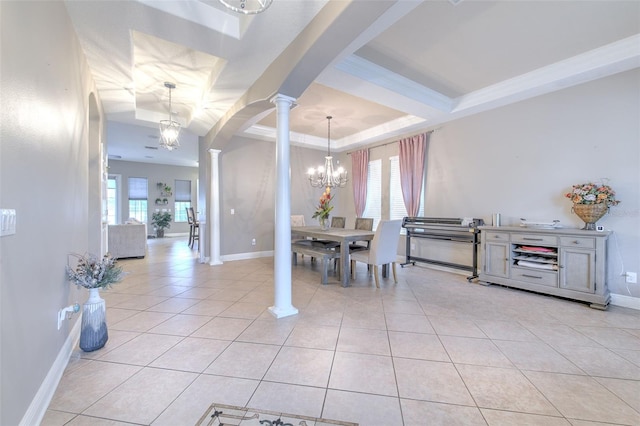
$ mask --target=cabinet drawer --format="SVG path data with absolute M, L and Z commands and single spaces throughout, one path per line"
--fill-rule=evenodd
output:
M 595 248 L 595 238 L 575 237 L 570 237 L 560 237 L 561 245 L 569 247 L 583 248 L 587 248 L 591 249 Z
M 528 245 L 547 245 L 556 246 L 558 242 L 556 236 L 547 235 L 525 234 L 513 234 L 512 237 L 512 242 L 517 243 Z
M 557 272 L 522 268 L 514 266 L 511 269 L 511 278 L 515 280 L 523 281 L 535 284 L 553 287 L 558 287 L 558 277 Z
M 485 235 L 485 241 L 488 242 L 494 242 L 492 241 L 501 242 L 508 242 L 509 240 L 509 235 L 508 233 L 498 232 L 486 232 Z

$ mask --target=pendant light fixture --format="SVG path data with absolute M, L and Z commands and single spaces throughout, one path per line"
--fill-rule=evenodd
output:
M 266 10 L 271 4 L 273 0 L 219 0 L 219 2 L 227 8 L 235 12 L 247 15 L 252 14 L 257 14 L 262 12 Z
M 328 136 L 327 140 L 328 150 L 324 166 L 319 166 L 316 168 L 310 168 L 308 171 L 308 178 L 312 187 L 327 187 L 331 188 L 336 187 L 344 187 L 347 182 L 347 171 L 341 166 L 334 170 L 333 159 L 331 152 L 330 145 L 331 141 L 330 136 L 330 122 L 333 116 L 327 116 L 328 124 Z
M 180 124 L 172 119 L 171 92 L 176 87 L 174 83 L 166 82 L 163 85 L 169 89 L 169 120 L 161 120 L 159 124 L 160 132 L 160 146 L 170 151 L 171 151 L 180 147 L 179 138 Z

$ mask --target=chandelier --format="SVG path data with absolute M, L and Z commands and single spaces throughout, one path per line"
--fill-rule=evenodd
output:
M 328 152 L 326 157 L 324 166 L 319 166 L 316 168 L 311 168 L 308 170 L 309 180 L 312 187 L 344 187 L 347 182 L 347 171 L 341 166 L 336 169 L 334 169 L 330 148 L 330 121 L 333 116 L 327 116 L 328 124 L 328 139 L 327 137 Z
M 229 9 L 235 12 L 240 13 L 247 15 L 252 14 L 257 14 L 262 12 L 266 10 L 271 4 L 273 0 L 219 0 L 220 3 Z
M 170 151 L 171 151 L 180 147 L 179 138 L 180 124 L 172 119 L 171 96 L 171 90 L 176 87 L 174 83 L 165 82 L 163 85 L 169 89 L 169 120 L 161 120 L 159 124 L 160 132 L 160 146 Z

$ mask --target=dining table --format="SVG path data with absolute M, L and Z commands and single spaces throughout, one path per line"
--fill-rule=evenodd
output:
M 344 288 L 350 286 L 350 269 L 349 264 L 350 260 L 349 247 L 350 243 L 357 241 L 369 241 L 374 238 L 375 232 L 373 231 L 341 228 L 332 228 L 324 229 L 319 226 L 302 226 L 290 228 L 292 235 L 320 240 L 332 241 L 340 243 L 340 261 L 341 283 Z

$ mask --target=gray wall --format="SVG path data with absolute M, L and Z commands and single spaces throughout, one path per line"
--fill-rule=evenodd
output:
M 4 2 L 0 3 L 1 53 L 1 104 L 0 207 L 17 209 L 17 234 L 0 238 L 0 365 L 0 425 L 15 425 L 20 422 L 54 362 L 78 317 L 64 322 L 61 330 L 57 330 L 57 311 L 69 304 L 86 299 L 85 290 L 79 291 L 66 280 L 65 271 L 69 253 L 86 253 L 89 248 L 89 238 L 95 239 L 99 229 L 89 232 L 88 212 L 89 202 L 89 148 L 88 125 L 89 99 L 94 87 L 82 52 L 62 2 Z M 104 136 L 102 130 L 97 132 L 98 137 Z
M 109 175 L 121 175 L 120 210 L 120 218 L 123 223 L 130 217 L 128 207 L 128 177 L 135 177 L 148 178 L 148 217 L 150 223 L 152 213 L 158 209 L 165 209 L 170 211 L 175 221 L 174 203 L 175 199 L 175 180 L 191 180 L 191 195 L 192 205 L 196 211 L 198 210 L 197 193 L 198 168 L 181 166 L 161 165 L 138 162 L 133 162 L 118 160 L 109 160 Z M 155 205 L 155 199 L 161 196 L 156 186 L 159 181 L 168 184 L 173 188 L 173 195 L 168 197 L 160 197 L 168 199 L 169 205 Z M 170 229 L 165 230 L 165 234 L 188 233 L 190 228 L 186 222 L 177 223 L 172 221 Z M 147 229 L 149 234 L 153 234 L 153 227 L 149 222 Z

